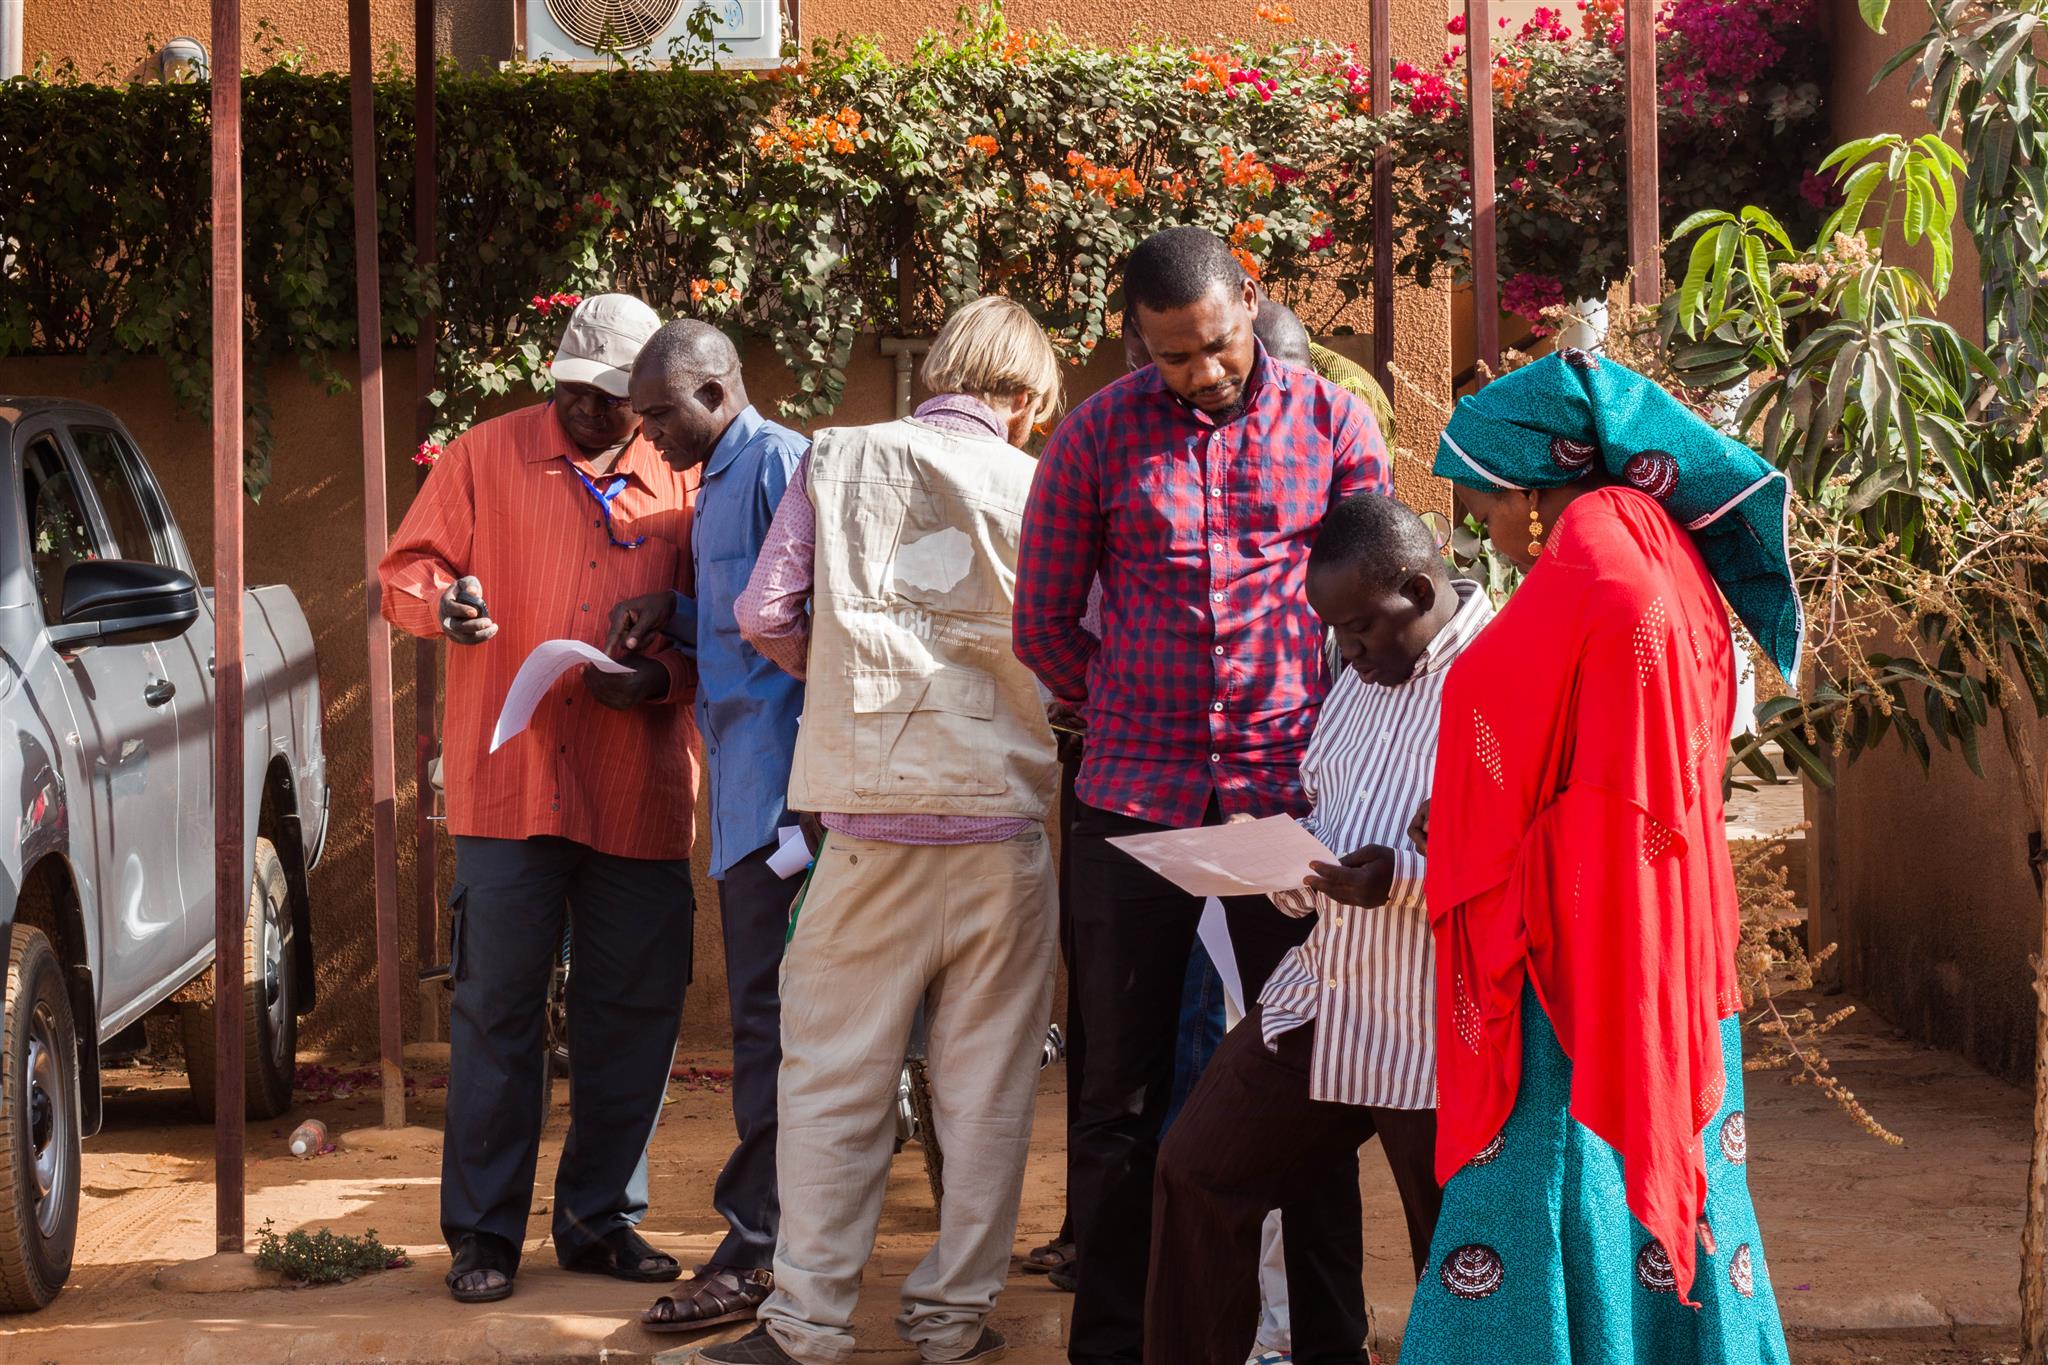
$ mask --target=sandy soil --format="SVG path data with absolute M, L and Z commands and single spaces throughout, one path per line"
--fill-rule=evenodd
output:
M 483 1310 L 453 1306 L 440 1286 L 447 1260 L 435 1225 L 442 1067 L 429 1058 L 412 1068 L 411 1130 L 346 1136 L 378 1122 L 379 1095 L 318 1071 L 292 1117 L 250 1128 L 248 1227 L 367 1229 L 412 1253 L 416 1264 L 341 1287 L 203 1296 L 155 1288 L 157 1270 L 213 1251 L 211 1129 L 191 1119 L 178 1074 L 135 1067 L 114 1076 L 105 1131 L 87 1144 L 81 1237 L 73 1282 L 53 1307 L 0 1331 L 0 1365 L 43 1362 L 524 1361 L 645 1359 L 680 1343 L 643 1333 L 633 1320 L 653 1295 L 644 1288 L 559 1271 L 545 1242 L 552 1172 L 566 1118 L 564 1086 L 551 1109 L 525 1269 L 514 1298 Z M 2013 1356 L 2017 1242 L 2028 1116 L 2027 1097 L 1948 1055 L 1914 1047 L 1866 1015 L 1851 1023 L 1832 1050 L 1840 1074 L 1909 1144 L 1897 1151 L 1864 1136 L 1810 1089 L 1750 1076 L 1752 1175 L 1775 1277 L 1801 1365 L 1994 1365 Z M 708 1254 L 722 1232 L 708 1194 L 730 1139 L 728 1101 L 714 1071 L 724 1059 L 709 1055 L 682 1061 L 652 1159 L 651 1239 L 689 1263 Z M 861 1365 L 910 1365 L 890 1326 L 897 1284 L 927 1246 L 935 1223 L 918 1151 L 898 1156 L 859 1323 Z M 1064 1077 L 1054 1069 L 1043 1084 L 1017 1249 L 1042 1241 L 1060 1222 Z M 1369 1152 L 1365 1164 L 1369 1288 L 1389 1332 L 1398 1331 L 1410 1285 L 1386 1170 Z M 1018 1273 L 999 1305 L 995 1324 L 1011 1338 L 1015 1365 L 1058 1365 L 1069 1300 L 1040 1277 Z M 284 1137 L 301 1116 L 316 1115 L 345 1137 L 336 1152 L 303 1162 L 287 1155 Z

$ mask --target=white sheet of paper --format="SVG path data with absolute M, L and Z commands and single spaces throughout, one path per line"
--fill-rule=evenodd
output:
M 778 829 L 779 847 L 767 862 L 768 868 L 780 878 L 787 879 L 803 871 L 811 862 L 811 855 L 800 827 L 792 826 Z
M 601 650 L 584 642 L 565 639 L 555 639 L 542 642 L 529 654 L 512 681 L 493 734 L 491 753 L 527 728 L 540 701 L 559 678 L 570 670 L 589 663 L 602 671 L 617 674 L 631 672 L 630 666 L 612 659 Z
M 1220 900 L 1211 896 L 1205 902 L 1198 928 L 1198 937 L 1220 979 L 1229 1008 L 1226 1027 L 1234 1027 L 1245 1013 L 1242 985 L 1239 976 L 1225 913 Z
M 1337 858 L 1290 816 L 1279 815 L 1251 821 L 1115 837 L 1108 840 L 1188 893 L 1204 897 L 1260 894 L 1298 887 L 1309 872 L 1310 860 L 1336 863 Z

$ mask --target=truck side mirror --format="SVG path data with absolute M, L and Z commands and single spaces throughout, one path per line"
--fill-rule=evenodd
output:
M 183 633 L 197 620 L 201 607 L 200 591 L 190 576 L 178 569 L 149 562 L 121 560 L 88 560 L 71 563 L 64 573 L 61 620 L 47 628 L 52 645 L 63 650 L 90 644 L 131 644 L 169 640 Z

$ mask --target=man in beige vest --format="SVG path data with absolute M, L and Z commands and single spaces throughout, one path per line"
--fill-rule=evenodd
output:
M 750 1336 L 697 1353 L 709 1365 L 838 1365 L 853 1354 L 852 1315 L 879 1218 L 893 1145 L 896 1086 L 915 1010 L 925 1003 L 937 1139 L 947 1155 L 938 1242 L 904 1284 L 899 1330 L 929 1362 L 995 1361 L 1006 1346 L 985 1321 L 1006 1278 L 1028 1148 L 1038 1059 L 1051 1000 L 1057 900 L 1044 823 L 1059 771 L 1036 681 L 1012 654 L 1011 616 L 1019 531 L 1036 464 L 1019 448 L 1058 405 L 1058 363 L 1043 333 L 1018 304 L 992 297 L 967 305 L 942 329 L 923 367 L 924 384 L 939 395 L 904 421 L 820 432 L 783 499 L 735 618 L 757 651 L 808 682 L 789 791 L 790 808 L 816 813 L 827 832 L 784 955 L 777 1167 L 782 1213 L 774 1264 L 775 1288 Z

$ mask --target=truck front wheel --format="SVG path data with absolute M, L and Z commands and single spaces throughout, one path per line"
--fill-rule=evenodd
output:
M 28 925 L 13 925 L 9 934 L 3 1005 L 0 1012 L 0 1157 L 6 1161 L 5 1179 L 0 1181 L 0 1312 L 37 1310 L 56 1298 L 71 1270 L 79 1210 L 81 1118 L 75 1025 L 59 962 L 45 934 Z
M 247 1117 L 267 1120 L 283 1113 L 291 1106 L 295 1068 L 297 1010 L 293 922 L 286 874 L 271 840 L 257 838 L 244 939 L 242 991 L 228 1003 L 243 1010 L 243 1065 Z M 188 1079 L 195 1108 L 208 1119 L 214 1117 L 217 1087 L 214 1010 L 221 1004 L 218 991 L 213 1002 L 181 1004 L 180 1013 Z

